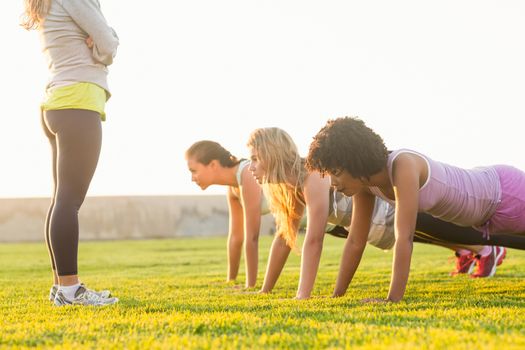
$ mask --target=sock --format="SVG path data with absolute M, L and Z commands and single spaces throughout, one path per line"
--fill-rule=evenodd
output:
M 490 246 L 484 246 L 482 250 L 478 252 L 479 255 L 483 257 L 487 256 L 492 253 L 492 247 Z
M 461 256 L 471 255 L 473 253 L 469 250 L 465 249 L 459 249 L 459 250 L 455 252 L 457 253 Z
M 71 300 L 75 298 L 75 294 L 79 287 L 80 287 L 80 283 L 77 283 L 77 284 L 69 286 L 60 286 L 59 289 L 64 295 L 67 299 Z

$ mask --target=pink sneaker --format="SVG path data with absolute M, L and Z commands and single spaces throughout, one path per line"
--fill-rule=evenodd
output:
M 506 249 L 502 247 L 496 246 L 491 246 L 491 253 L 488 255 L 483 257 L 478 255 L 475 257 L 477 261 L 477 271 L 470 276 L 474 278 L 491 277 L 495 274 L 496 270 L 496 266 L 501 264 L 506 254 Z
M 453 276 L 460 274 L 464 274 L 466 273 L 470 274 L 474 268 L 475 264 L 476 264 L 476 260 L 473 254 L 464 255 L 460 255 L 460 254 L 456 252 L 455 254 L 456 258 L 456 269 L 450 273 Z

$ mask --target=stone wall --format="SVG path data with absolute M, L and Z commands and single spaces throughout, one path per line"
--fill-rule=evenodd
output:
M 228 231 L 228 209 L 225 196 L 219 195 L 206 196 L 133 196 L 111 197 L 87 197 L 81 209 L 79 217 L 81 230 L 80 235 L 81 240 L 164 238 L 199 236 L 226 235 Z M 42 241 L 43 237 L 45 217 L 49 204 L 49 198 L 26 198 L 22 199 L 0 199 L 0 242 Z M 265 215 L 262 220 L 261 229 L 261 234 L 272 234 L 274 230 L 274 222 L 271 215 Z

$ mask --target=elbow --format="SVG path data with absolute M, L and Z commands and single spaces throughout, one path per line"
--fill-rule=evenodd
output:
M 240 238 L 234 235 L 230 235 L 229 242 L 228 242 L 230 247 L 233 247 L 238 248 L 242 247 L 243 243 L 243 239 L 242 237 Z
M 304 245 L 305 247 L 317 249 L 322 249 L 323 243 L 323 239 L 322 237 L 318 237 L 312 238 L 310 237 L 305 240 Z
M 107 66 L 112 64 L 113 60 L 117 53 L 118 41 L 115 41 L 103 46 L 98 46 L 95 44 L 92 52 L 94 59 L 103 64 Z
M 350 237 L 348 238 L 350 246 L 353 250 L 362 251 L 365 249 L 367 242 L 366 240 L 357 240 L 352 237 Z
M 107 53 L 96 50 L 96 53 L 94 50 L 93 55 L 94 59 L 99 62 L 107 66 L 111 65 L 113 62 L 114 56 L 115 58 L 116 51 Z
M 255 232 L 251 233 L 247 233 L 246 236 L 246 243 L 249 244 L 257 245 L 259 240 L 259 232 Z
M 411 245 L 413 244 L 413 234 L 410 234 L 406 235 L 400 235 L 397 237 L 396 238 L 396 244 Z

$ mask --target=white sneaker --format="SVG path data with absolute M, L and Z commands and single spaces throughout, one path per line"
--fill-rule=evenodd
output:
M 74 299 L 69 299 L 64 296 L 63 292 L 59 289 L 56 293 L 54 303 L 56 306 L 75 305 L 83 305 L 102 306 L 114 304 L 118 302 L 118 298 L 114 297 L 108 298 L 102 298 L 98 293 L 86 288 L 83 284 L 76 290 Z
M 93 292 L 97 294 L 101 297 L 103 298 L 107 298 L 111 297 L 111 292 L 108 290 L 104 290 L 100 291 L 90 290 Z M 49 296 L 49 300 L 53 302 L 55 298 L 58 288 L 56 285 L 53 285 L 50 290 Z M 88 289 L 84 284 L 85 283 L 82 283 L 79 285 L 85 288 Z

